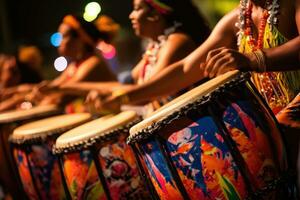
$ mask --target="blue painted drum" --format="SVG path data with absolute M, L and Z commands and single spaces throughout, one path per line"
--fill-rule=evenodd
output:
M 207 200 L 212 199 L 280 199 L 286 191 L 286 173 L 288 169 L 285 150 L 280 131 L 273 115 L 256 91 L 249 80 L 249 75 L 237 72 L 230 72 L 206 83 L 190 91 L 164 106 L 142 122 L 131 128 L 128 141 L 136 151 L 144 175 L 149 179 L 148 183 L 156 198 L 164 200 L 199 199 Z
M 18 169 L 18 173 L 27 196 L 29 199 L 46 200 L 61 200 L 66 198 L 64 191 L 57 157 L 52 154 L 52 147 L 55 142 L 57 137 L 64 132 L 84 123 L 91 119 L 91 115 L 87 113 L 79 113 L 77 114 L 59 115 L 25 124 L 16 128 L 10 138 L 10 141 L 12 145 L 12 152 Z

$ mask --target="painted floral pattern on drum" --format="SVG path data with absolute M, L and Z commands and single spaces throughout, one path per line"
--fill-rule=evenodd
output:
M 111 198 L 113 200 L 139 199 L 142 200 L 149 198 L 147 192 L 143 187 L 142 181 L 141 181 L 138 170 L 134 155 L 129 145 L 125 143 L 125 137 L 120 137 L 116 143 L 108 144 L 100 148 L 98 156 L 99 158 L 104 177 L 108 186 Z
M 246 195 L 246 191 L 243 179 L 233 159 L 228 147 L 220 134 L 220 131 L 213 120 L 210 116 L 202 116 L 195 120 L 187 127 L 172 134 L 167 141 L 167 148 L 170 153 L 171 158 L 178 172 L 185 189 L 192 200 L 201 199 L 205 200 L 218 199 L 236 200 L 244 198 Z
M 30 172 L 30 171 L 27 158 L 25 152 L 17 148 L 14 148 L 13 152 L 14 156 L 17 166 L 20 178 L 24 189 L 29 199 L 36 200 L 38 200 L 39 199 L 37 194 L 36 193 L 32 179 Z
M 72 199 L 81 200 L 106 200 L 106 196 L 102 185 L 99 178 L 92 156 L 91 152 L 89 150 L 85 150 L 80 152 L 71 153 L 64 155 L 64 173 L 66 180 Z
M 54 141 L 49 139 L 46 144 L 40 145 L 33 145 L 30 147 L 30 151 L 28 155 L 28 159 L 29 159 L 35 181 L 40 195 L 43 200 L 53 199 L 60 200 L 65 199 L 63 187 L 57 159 L 52 153 L 52 148 Z

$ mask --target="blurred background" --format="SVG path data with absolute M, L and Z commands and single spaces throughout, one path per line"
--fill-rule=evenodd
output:
M 104 56 L 111 65 L 114 71 L 118 74 L 130 69 L 136 64 L 141 55 L 143 44 L 133 33 L 130 22 L 128 18 L 132 8 L 132 0 L 97 0 L 92 1 L 84 0 L 28 0 L 24 1 L 16 0 L 0 0 L 0 53 L 6 53 L 15 54 L 20 47 L 28 45 L 35 45 L 41 50 L 43 57 L 42 74 L 47 79 L 51 79 L 61 73 L 65 68 L 53 65 L 58 56 L 56 48 L 60 41 L 60 35 L 56 33 L 58 25 L 66 14 L 78 14 L 83 15 L 88 20 L 92 20 L 103 14 L 110 16 L 121 25 L 121 31 L 113 46 L 109 46 L 102 50 Z M 227 12 L 237 6 L 240 0 L 194 0 L 195 3 L 206 17 L 211 27 Z

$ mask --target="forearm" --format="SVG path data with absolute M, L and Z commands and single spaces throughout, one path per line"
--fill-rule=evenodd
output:
M 182 89 L 187 87 L 195 83 L 203 78 L 203 76 L 198 67 L 195 66 L 186 71 L 184 69 L 184 61 L 180 61 L 176 63 L 165 69 L 160 73 L 148 82 L 144 84 L 137 86 L 131 90 L 127 93 L 131 103 L 136 104 L 152 100 L 157 98 L 174 94 Z
M 19 95 L 17 96 L 11 97 L 11 98 L 4 101 L 0 103 L 0 112 L 7 111 L 5 110 L 10 110 L 16 108 L 17 105 L 21 103 L 25 100 L 25 96 L 21 95 Z
M 297 37 L 282 45 L 275 48 L 267 49 L 263 50 L 265 54 L 266 61 L 267 71 L 278 71 L 295 70 L 299 70 L 300 68 L 299 54 L 300 50 L 300 36 Z
M 97 82 L 82 82 L 80 83 L 65 84 L 58 88 L 58 89 L 64 92 L 69 94 L 80 95 L 86 95 L 89 91 L 94 90 L 95 90 L 102 94 L 107 94 L 111 93 L 114 89 L 114 88 L 122 86 L 119 82 Z

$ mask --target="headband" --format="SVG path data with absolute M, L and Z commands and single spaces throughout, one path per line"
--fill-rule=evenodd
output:
M 159 13 L 164 14 L 168 14 L 172 12 L 174 10 L 171 7 L 164 3 L 160 0 L 145 0 L 145 2 L 149 4 L 156 9 Z

